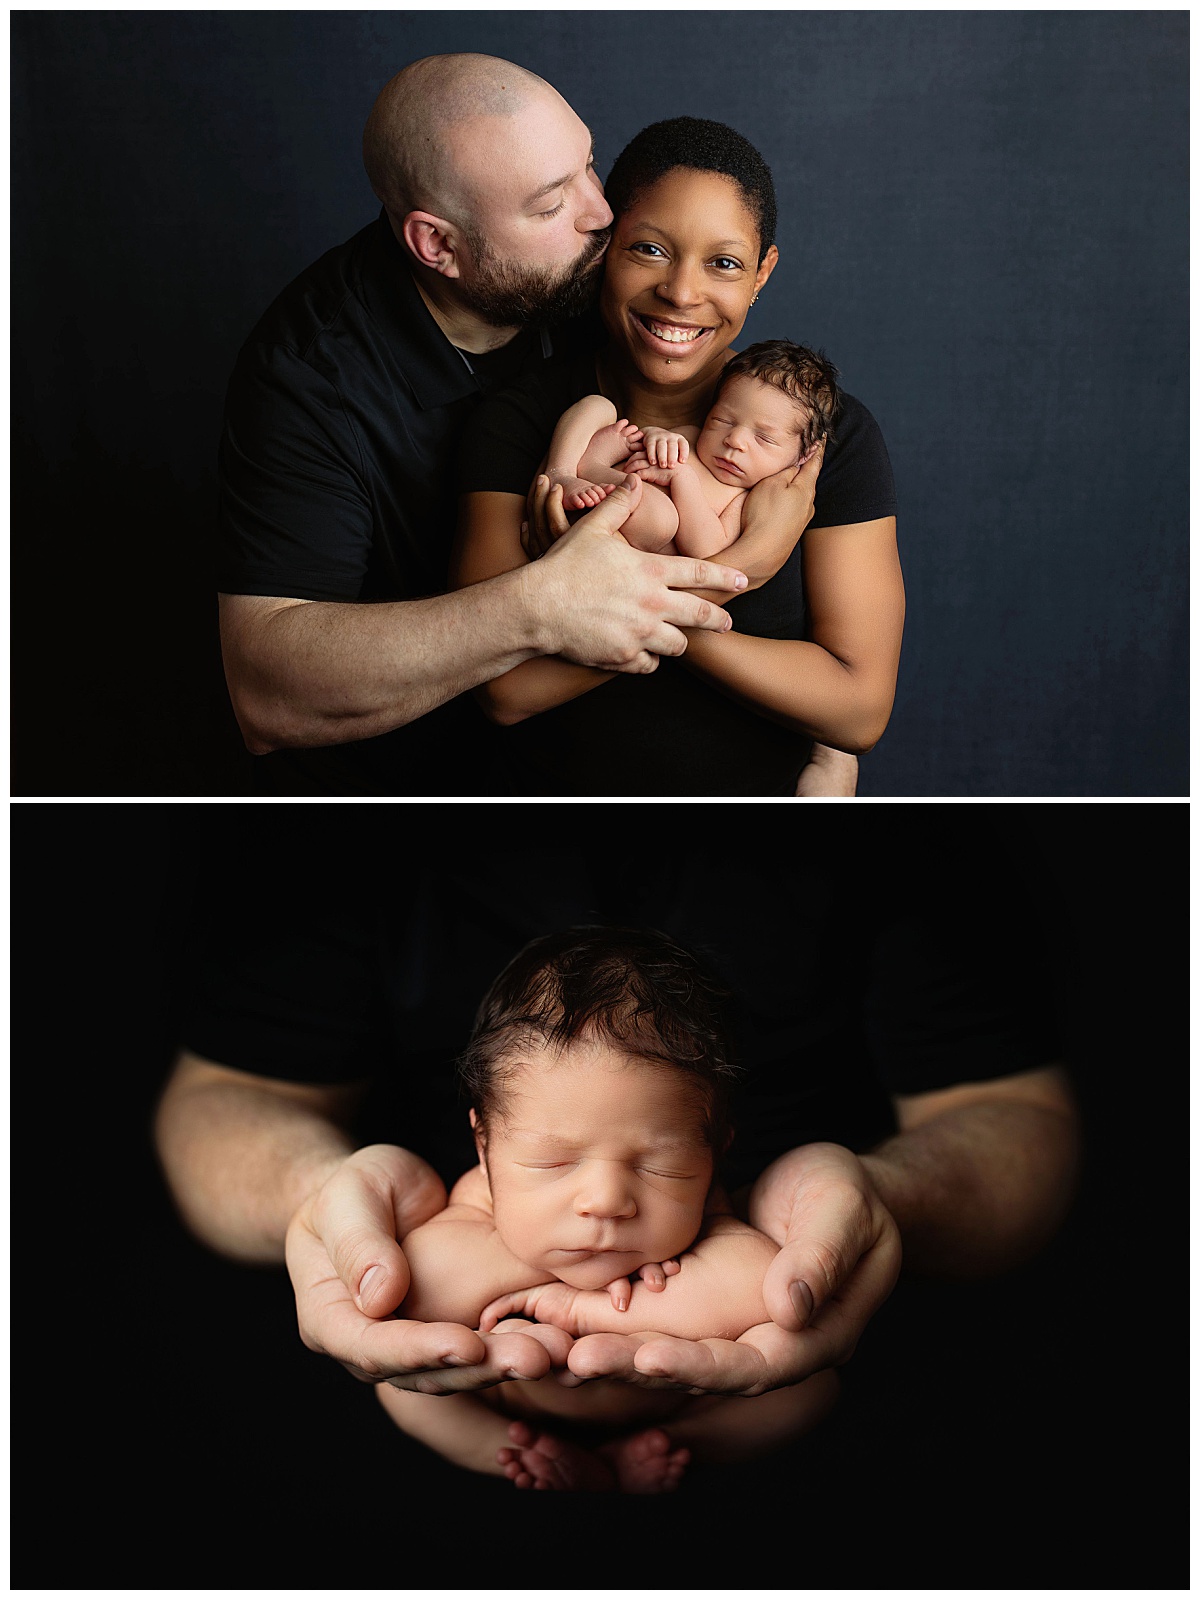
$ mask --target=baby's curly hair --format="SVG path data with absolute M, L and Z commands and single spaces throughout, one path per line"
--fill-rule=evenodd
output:
M 703 1134 L 719 1157 L 729 1138 L 729 1096 L 738 1071 L 728 1062 L 723 1015 L 730 996 L 691 953 L 657 930 L 603 926 L 578 926 L 533 940 L 498 974 L 481 1003 L 469 1042 L 458 1063 L 459 1087 L 482 1127 L 504 1117 L 506 1085 L 522 1053 L 531 1049 L 561 1051 L 577 1039 L 601 1039 L 636 1057 L 658 1061 L 689 1076 L 701 1094 Z
M 785 339 L 759 341 L 733 356 L 721 372 L 713 398 L 714 403 L 727 383 L 738 376 L 749 376 L 769 384 L 787 394 L 806 415 L 799 449 L 802 456 L 821 439 L 833 442 L 835 423 L 841 411 L 841 392 L 837 382 L 839 372 L 821 351 L 817 351 Z

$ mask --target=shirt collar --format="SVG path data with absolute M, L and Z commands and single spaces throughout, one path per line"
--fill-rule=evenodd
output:
M 374 308 L 406 354 L 405 376 L 421 409 L 433 409 L 483 392 L 481 385 L 461 353 L 444 334 L 420 294 L 405 251 L 395 236 L 385 210 L 381 210 L 371 245 L 376 268 L 370 278 L 377 287 L 378 303 Z M 553 353 L 550 336 L 543 328 L 540 341 L 543 358 Z

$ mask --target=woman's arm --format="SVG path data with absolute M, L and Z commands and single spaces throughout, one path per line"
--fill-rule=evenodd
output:
M 616 1311 L 607 1290 L 577 1290 L 558 1282 L 503 1296 L 486 1308 L 482 1326 L 488 1327 L 505 1315 L 526 1315 L 555 1325 L 578 1337 L 599 1333 L 657 1333 L 692 1340 L 711 1338 L 733 1340 L 769 1319 L 762 1296 L 764 1278 L 779 1249 L 766 1235 L 739 1219 L 724 1215 L 711 1218 L 698 1242 L 679 1257 L 679 1271 L 655 1291 L 638 1281 L 632 1283 L 628 1310 Z
M 450 567 L 450 582 L 456 590 L 529 564 L 521 542 L 521 524 L 525 517 L 526 503 L 519 495 L 495 492 L 477 492 L 461 496 L 458 531 Z M 557 657 L 536 657 L 476 688 L 475 697 L 490 719 L 506 726 L 568 701 L 608 681 L 615 674 L 581 666 Z
M 691 634 L 684 661 L 713 684 L 756 711 L 838 749 L 859 755 L 871 749 L 885 730 L 893 705 L 905 610 L 904 589 L 897 548 L 894 516 L 852 525 L 807 530 L 803 539 L 804 580 L 810 618 L 810 639 L 802 641 L 762 638 L 733 630 L 721 636 Z M 722 554 L 732 561 L 736 545 Z

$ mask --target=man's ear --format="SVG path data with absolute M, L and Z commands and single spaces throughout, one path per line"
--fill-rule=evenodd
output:
M 447 220 L 426 212 L 412 211 L 404 217 L 401 230 L 403 241 L 420 264 L 449 278 L 457 278 L 461 276 L 458 258 L 460 245 L 460 233 L 456 226 Z

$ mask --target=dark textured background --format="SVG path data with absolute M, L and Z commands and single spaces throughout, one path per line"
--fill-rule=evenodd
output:
M 249 830 L 262 856 L 261 891 L 340 855 L 341 808 L 257 809 L 189 805 L 139 809 L 135 836 L 125 807 L 43 807 L 13 807 L 12 1576 L 17 1591 L 457 1589 L 473 1593 L 812 1590 L 1156 1591 L 1188 1588 L 1188 995 L 1187 806 L 991 806 L 818 809 L 813 824 L 821 851 L 839 854 L 887 822 L 919 862 L 937 851 L 951 829 L 983 851 L 1007 850 L 1031 932 L 1045 937 L 1085 1126 L 1086 1156 L 1078 1204 L 1054 1245 L 1028 1267 L 988 1283 L 944 1287 L 905 1280 L 870 1325 L 845 1373 L 843 1401 L 823 1428 L 775 1463 L 693 1473 L 669 1500 L 528 1494 L 451 1468 L 396 1431 L 365 1387 L 300 1343 L 285 1273 L 234 1266 L 194 1244 L 173 1214 L 151 1156 L 150 1111 L 176 1045 L 174 994 L 186 990 L 190 891 L 225 830 Z M 759 847 L 780 853 L 789 810 L 755 807 Z M 692 861 L 706 860 L 704 818 L 692 807 L 679 824 Z M 555 847 L 530 840 L 529 873 L 555 871 Z M 378 807 L 358 822 L 372 838 L 392 825 Z
M 1177 795 L 1187 793 L 1188 16 L 1183 12 L 590 12 L 318 12 L 18 12 L 12 16 L 13 791 L 24 796 L 241 794 L 245 767 L 221 684 L 207 552 L 222 394 L 238 345 L 267 304 L 299 270 L 376 214 L 359 159 L 361 126 L 380 87 L 408 59 L 464 46 L 513 58 L 551 79 L 596 131 L 600 172 L 640 126 L 682 112 L 724 119 L 753 139 L 773 166 L 781 197 L 781 262 L 745 337 L 787 335 L 824 346 L 883 426 L 896 474 L 909 616 L 896 710 L 884 741 L 863 765 L 862 794 L 891 796 Z

